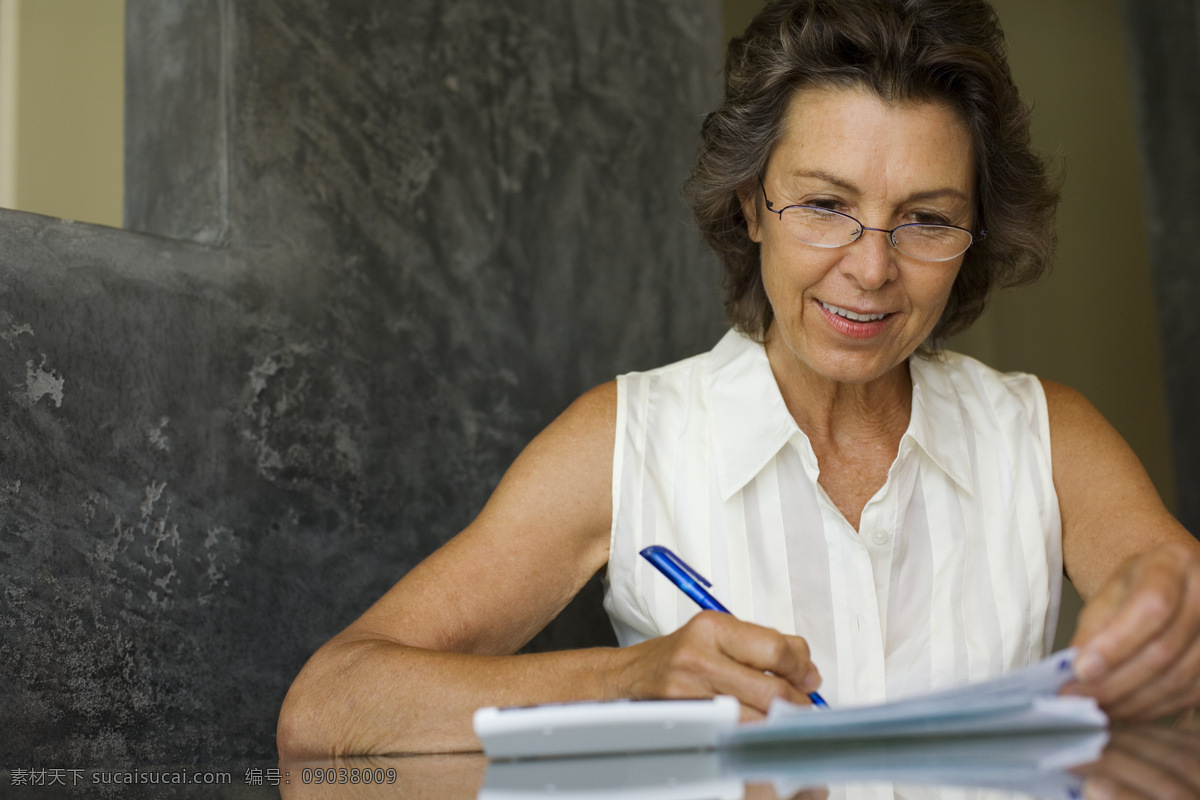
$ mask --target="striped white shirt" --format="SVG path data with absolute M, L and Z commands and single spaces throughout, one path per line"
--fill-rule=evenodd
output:
M 839 706 L 878 702 L 987 678 L 1040 659 L 1053 643 L 1062 578 L 1061 525 L 1052 476 L 1046 401 L 1039 380 L 1028 374 L 1001 374 L 968 357 L 952 353 L 909 359 L 913 390 L 911 418 L 883 487 L 865 504 L 857 533 L 818 485 L 818 464 L 811 444 L 787 410 L 762 346 L 731 330 L 710 352 L 659 369 L 619 376 L 616 444 L 613 465 L 613 517 L 605 605 L 622 646 L 674 631 L 699 609 L 638 554 L 652 543 L 667 546 L 713 583 L 713 593 L 737 617 L 805 637 L 823 678 L 822 695 Z

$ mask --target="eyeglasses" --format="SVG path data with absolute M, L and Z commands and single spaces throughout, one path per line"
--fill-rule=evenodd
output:
M 889 230 L 867 227 L 850 215 L 837 211 L 814 206 L 793 205 L 777 210 L 766 196 L 765 187 L 760 180 L 767 209 L 778 215 L 786 231 L 796 239 L 811 246 L 828 249 L 842 247 L 857 241 L 866 230 L 885 233 L 893 246 L 903 254 L 922 261 L 939 262 L 951 260 L 963 254 L 973 243 L 986 237 L 987 231 L 981 230 L 977 239 L 971 231 L 960 227 L 942 224 L 920 223 L 908 223 Z

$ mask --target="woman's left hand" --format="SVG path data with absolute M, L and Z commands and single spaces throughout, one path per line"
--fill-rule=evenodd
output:
M 1093 696 L 1113 719 L 1146 720 L 1163 717 L 1200 704 L 1200 553 L 1185 544 L 1170 543 L 1157 546 L 1127 561 L 1083 609 L 1072 644 L 1080 649 L 1075 664 L 1078 680 L 1065 690 L 1069 693 Z

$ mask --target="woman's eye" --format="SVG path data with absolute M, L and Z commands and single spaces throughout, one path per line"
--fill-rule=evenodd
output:
M 911 215 L 911 221 L 915 223 L 925 224 L 948 225 L 952 225 L 945 216 L 929 212 L 916 212 Z

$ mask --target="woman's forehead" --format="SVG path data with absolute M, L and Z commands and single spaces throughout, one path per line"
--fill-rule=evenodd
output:
M 931 187 L 956 190 L 967 196 L 973 194 L 974 172 L 973 146 L 969 130 L 956 111 L 945 104 L 925 101 L 885 101 L 867 89 L 843 89 L 807 88 L 796 92 L 788 105 L 780 138 L 771 156 L 769 170 L 783 176 L 831 178 L 860 188 L 879 179 L 915 185 L 914 191 L 931 191 Z

